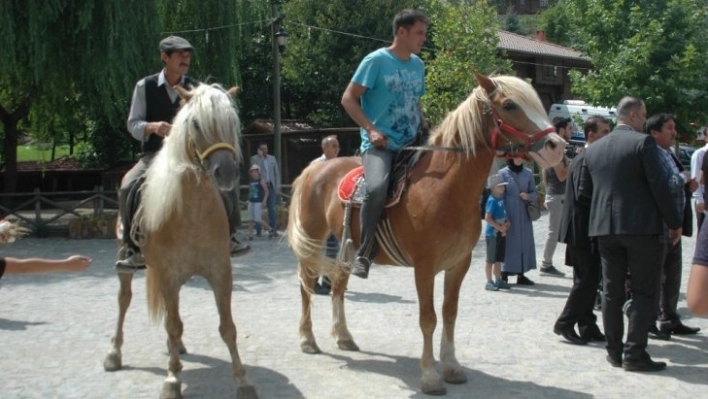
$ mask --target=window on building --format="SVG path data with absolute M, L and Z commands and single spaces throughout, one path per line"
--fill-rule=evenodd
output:
M 549 6 L 548 1 L 549 0 L 540 0 L 539 2 L 539 6 L 542 8 L 547 8 Z

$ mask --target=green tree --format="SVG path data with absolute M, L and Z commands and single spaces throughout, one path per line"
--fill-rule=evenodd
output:
M 545 32 L 547 40 L 550 42 L 565 46 L 572 46 L 572 43 L 570 34 L 574 27 L 568 20 L 566 8 L 569 4 L 565 2 L 560 2 L 542 12 L 539 17 L 539 28 Z
M 574 92 L 590 102 L 602 105 L 615 105 L 625 94 L 643 98 L 646 102 L 648 113 L 669 112 L 677 115 L 681 133 L 692 131 L 688 126 L 690 122 L 704 122 L 706 118 L 705 96 L 708 92 L 708 75 L 705 70 L 708 63 L 708 13 L 705 0 L 566 0 L 570 26 L 574 27 L 571 36 L 577 48 L 587 54 L 596 68 L 585 76 L 575 70 L 571 75 Z
M 499 41 L 499 24 L 494 6 L 488 0 L 480 0 L 473 3 L 467 2 L 454 3 L 443 0 L 432 0 L 430 15 L 432 23 L 431 39 L 434 45 L 434 51 L 425 55 L 427 66 L 426 86 L 427 92 L 422 101 L 427 117 L 433 124 L 439 123 L 446 114 L 466 98 L 477 84 L 472 71 L 477 70 L 482 73 L 502 73 L 511 71 L 510 61 L 501 58 L 497 48 Z

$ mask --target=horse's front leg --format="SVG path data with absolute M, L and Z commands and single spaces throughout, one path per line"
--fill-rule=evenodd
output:
M 467 272 L 470 266 L 471 256 L 452 269 L 445 271 L 444 288 L 443 317 L 443 328 L 441 340 L 440 359 L 442 365 L 443 377 L 446 382 L 455 384 L 459 384 L 467 382 L 467 378 L 462 368 L 456 358 L 455 351 L 454 336 L 456 319 L 458 310 L 459 294 L 462 283 Z
M 415 270 L 415 276 L 416 286 L 419 302 L 419 322 L 423 337 L 423 351 L 421 359 L 421 368 L 422 374 L 421 379 L 422 391 L 427 394 L 436 395 L 442 395 L 446 393 L 442 378 L 435 368 L 435 359 L 433 353 L 433 348 L 432 337 L 436 326 L 437 320 L 434 305 L 434 280 L 435 274 L 432 267 L 426 268 L 416 265 Z
M 301 350 L 305 353 L 310 354 L 319 354 L 321 351 L 316 342 L 312 329 L 312 320 L 311 316 L 312 300 L 312 289 L 317 278 L 311 275 L 304 262 L 300 259 L 298 266 L 301 283 L 300 289 L 301 291 L 301 302 L 302 310 L 299 329 Z
M 116 371 L 122 368 L 122 355 L 121 350 L 123 343 L 123 327 L 126 313 L 132 299 L 132 283 L 133 273 L 118 273 L 120 284 L 118 296 L 119 312 L 115 333 L 111 341 L 112 345 L 104 360 L 104 371 Z
M 332 287 L 332 335 L 336 340 L 339 348 L 343 350 L 352 351 L 359 351 L 359 347 L 355 342 L 347 326 L 344 307 L 344 293 L 346 289 L 350 275 L 342 270 L 341 265 L 338 264 L 331 279 Z
M 183 324 L 179 315 L 179 291 L 180 287 L 177 283 L 173 284 L 163 281 L 161 293 L 163 296 L 166 307 L 165 327 L 168 337 L 168 349 L 170 359 L 168 365 L 168 374 L 163 384 L 161 395 L 161 399 L 177 399 L 182 398 L 181 389 L 181 382 L 180 375 L 183 367 L 179 355 L 180 344 L 183 331 Z

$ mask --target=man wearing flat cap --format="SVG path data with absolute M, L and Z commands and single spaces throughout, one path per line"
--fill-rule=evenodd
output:
M 123 243 L 116 266 L 119 272 L 131 272 L 138 268 L 144 267 L 144 260 L 138 248 L 130 238 L 130 231 L 132 215 L 127 204 L 131 187 L 144 175 L 171 129 L 171 123 L 180 106 L 180 98 L 174 87 L 179 85 L 189 90 L 200 83 L 187 75 L 194 48 L 186 39 L 176 36 L 169 36 L 160 41 L 159 48 L 164 67 L 159 73 L 148 76 L 138 81 L 134 89 L 127 125 L 128 130 L 134 138 L 142 143 L 142 156 L 134 166 L 123 178 L 119 192 L 119 204 L 121 211 L 121 221 L 123 225 Z M 232 234 L 232 255 L 250 248 L 238 242 Z M 225 197 L 227 209 L 233 208 Z M 233 223 L 233 226 L 231 233 L 235 233 L 235 226 L 239 222 Z

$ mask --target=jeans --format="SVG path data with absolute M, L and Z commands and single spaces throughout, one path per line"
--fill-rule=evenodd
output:
M 553 266 L 553 257 L 558 241 L 561 217 L 563 212 L 564 194 L 548 194 L 546 197 L 545 204 L 549 212 L 549 227 L 545 245 L 544 248 L 543 258 L 541 267 L 545 268 Z
M 277 198 L 274 186 L 272 182 L 267 182 L 268 192 L 267 204 L 268 216 L 268 223 L 273 231 L 277 231 L 277 226 L 276 203 Z M 262 230 L 262 225 L 258 221 L 256 224 L 256 231 L 259 235 Z
M 357 252 L 357 256 L 365 257 L 370 260 L 374 258 L 377 250 L 375 242 L 376 227 L 383 213 L 385 204 L 387 199 L 390 182 L 390 176 L 395 153 L 389 150 L 372 147 L 363 154 L 363 163 L 365 174 L 366 194 L 360 212 L 360 219 L 361 235 L 360 246 Z

